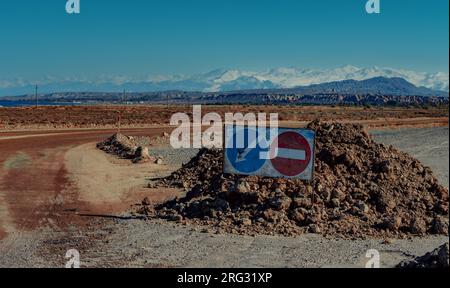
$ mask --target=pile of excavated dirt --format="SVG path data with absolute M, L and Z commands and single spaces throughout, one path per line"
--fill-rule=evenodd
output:
M 157 159 L 149 155 L 150 138 L 146 137 L 136 137 L 128 136 L 118 133 L 113 135 L 105 140 L 97 144 L 97 148 L 109 154 L 111 154 L 123 159 L 129 159 L 136 163 L 151 161 L 157 161 Z
M 314 121 L 307 127 L 316 131 L 316 145 L 315 180 L 310 183 L 294 179 L 280 179 L 252 176 L 227 175 L 222 173 L 223 151 L 202 149 L 195 158 L 167 178 L 150 184 L 151 187 L 180 187 L 186 190 L 186 197 L 154 206 L 150 205 L 142 205 L 138 212 L 154 217 L 164 218 L 184 223 L 204 225 L 206 231 L 218 233 L 231 233 L 251 235 L 262 234 L 298 235 L 307 232 L 350 238 L 378 237 L 383 238 L 403 238 L 413 235 L 438 234 L 448 234 L 448 190 L 439 184 L 429 167 L 425 167 L 416 159 L 390 146 L 375 143 L 361 125 L 330 123 Z
M 396 268 L 449 268 L 449 243 L 446 243 L 433 251 L 428 253 L 423 256 L 417 258 L 410 261 L 405 261 L 400 263 Z

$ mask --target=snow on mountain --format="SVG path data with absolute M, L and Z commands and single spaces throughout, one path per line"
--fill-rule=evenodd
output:
M 291 67 L 276 68 L 263 71 L 250 71 L 218 69 L 205 73 L 188 76 L 183 75 L 146 77 L 141 79 L 133 79 L 123 76 L 102 76 L 94 80 L 88 80 L 84 78 L 70 78 L 58 79 L 50 76 L 39 82 L 41 93 L 62 92 L 79 92 L 83 91 L 96 92 L 112 92 L 124 89 L 133 92 L 144 92 L 168 90 L 200 91 L 207 92 L 277 88 L 289 88 L 346 80 L 364 80 L 376 77 L 384 77 L 391 78 L 395 77 L 402 78 L 419 87 L 425 87 L 434 90 L 449 91 L 449 74 L 444 72 L 428 73 L 399 69 L 374 67 L 362 68 L 348 65 L 332 69 L 307 69 Z M 22 79 L 0 79 L 0 95 L 16 95 L 32 93 L 34 82 L 27 82 Z
M 426 73 L 388 68 L 370 67 L 372 68 L 359 68 L 352 66 L 345 66 L 335 69 L 321 70 L 286 68 L 275 69 L 253 76 L 261 80 L 268 80 L 283 88 L 291 88 L 297 86 L 305 86 L 313 84 L 319 84 L 329 82 L 347 80 L 364 80 L 376 77 L 385 77 L 390 78 L 397 77 L 402 78 L 419 87 L 423 86 L 434 90 L 449 91 L 449 77 L 448 73 Z
M 232 88 L 246 87 L 240 89 L 280 88 L 291 88 L 299 86 L 305 86 L 330 82 L 346 80 L 364 80 L 376 77 L 385 77 L 389 78 L 398 77 L 406 80 L 419 87 L 423 86 L 434 90 L 449 91 L 449 74 L 441 72 L 434 73 L 418 72 L 406 70 L 389 68 L 381 68 L 376 66 L 368 68 L 360 68 L 350 65 L 345 66 L 332 69 L 303 69 L 294 67 L 269 69 L 261 72 L 234 70 L 226 70 L 220 69 L 186 78 L 184 81 L 203 83 L 207 88 L 202 91 L 227 91 Z M 240 85 L 235 85 L 237 81 Z

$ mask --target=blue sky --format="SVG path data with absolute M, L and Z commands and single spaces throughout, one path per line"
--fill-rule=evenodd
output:
M 366 0 L 197 0 L 81 0 L 81 15 L 69 15 L 65 13 L 65 0 L 0 0 L 0 78 L 21 77 L 25 79 L 38 79 L 48 75 L 93 77 L 112 74 L 128 76 L 186 74 L 205 72 L 217 68 L 255 70 L 279 67 L 331 68 L 349 64 L 362 67 L 375 65 L 429 72 L 443 71 L 448 73 L 449 29 L 449 0 L 381 0 L 382 13 L 378 15 L 367 15 L 364 8 Z

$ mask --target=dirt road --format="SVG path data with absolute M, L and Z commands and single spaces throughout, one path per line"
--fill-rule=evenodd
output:
M 382 264 L 389 267 L 407 258 L 427 252 L 448 241 L 448 237 L 415 238 L 410 240 L 394 240 L 390 243 L 379 240 L 360 240 L 356 241 L 329 239 L 314 235 L 291 238 L 272 236 L 253 237 L 204 234 L 201 230 L 175 226 L 163 221 L 147 222 L 138 220 L 101 218 L 92 216 L 114 214 L 125 209 L 144 195 L 153 195 L 155 202 L 176 195 L 177 191 L 141 191 L 147 178 L 169 173 L 174 166 L 155 167 L 150 164 L 131 166 L 94 149 L 94 143 L 115 133 L 112 129 L 93 130 L 24 132 L 0 134 L 0 240 L 0 267 L 18 267 L 63 266 L 65 251 L 76 247 L 82 254 L 82 266 L 99 267 L 142 267 L 192 266 L 199 267 L 304 267 L 343 266 L 362 267 L 365 262 L 365 252 L 369 249 L 379 249 L 382 255 Z M 411 129 L 375 132 L 378 141 L 393 145 L 413 154 L 436 171 L 441 182 L 448 186 L 448 127 L 443 128 Z M 160 135 L 164 130 L 160 128 L 129 129 L 123 133 L 137 135 Z
M 88 209 L 91 203 L 84 203 L 83 198 L 79 197 L 77 190 L 71 187 L 72 181 L 68 177 L 65 164 L 66 154 L 71 148 L 87 143 L 95 143 L 113 134 L 115 130 L 88 130 L 84 131 L 61 131 L 53 132 L 49 131 L 36 133 L 0 133 L 0 239 L 4 237 L 6 233 L 18 230 L 29 230 L 46 225 L 55 226 L 65 226 L 72 221 L 74 217 L 61 217 L 61 213 L 73 211 L 74 207 L 81 209 Z M 128 129 L 126 133 L 137 135 L 145 135 L 152 136 L 161 134 L 163 130 L 159 128 L 148 129 Z

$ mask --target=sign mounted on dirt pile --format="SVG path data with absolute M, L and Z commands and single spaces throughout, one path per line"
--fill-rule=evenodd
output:
M 294 178 L 306 180 L 312 180 L 313 176 L 314 162 L 314 150 L 315 132 L 311 130 L 302 129 L 280 128 L 276 129 L 270 128 L 262 128 L 246 126 L 225 125 L 224 173 L 247 175 L 255 175 L 282 178 Z

